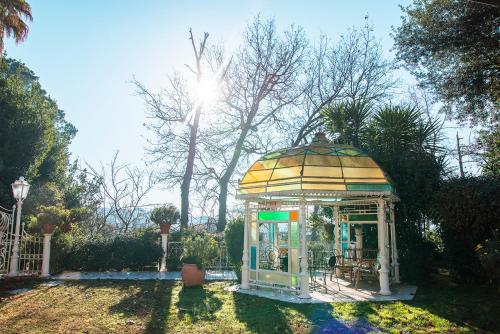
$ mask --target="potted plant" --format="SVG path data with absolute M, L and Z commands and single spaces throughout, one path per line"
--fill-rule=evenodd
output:
M 152 210 L 150 218 L 153 222 L 159 225 L 161 234 L 168 234 L 170 230 L 171 225 L 175 224 L 180 218 L 180 214 L 176 207 L 172 204 L 167 204 Z
M 183 252 L 184 256 L 181 260 L 182 264 L 183 264 L 181 274 L 184 286 L 196 286 L 204 283 L 205 273 L 205 266 L 218 256 L 218 250 L 217 243 L 213 237 L 207 234 L 200 235 L 184 238 L 183 242 L 184 248 Z
M 61 206 L 41 206 L 38 208 L 39 212 L 36 217 L 38 222 L 41 226 L 42 232 L 45 234 L 53 234 L 56 224 L 67 221 L 69 215 L 69 211 Z

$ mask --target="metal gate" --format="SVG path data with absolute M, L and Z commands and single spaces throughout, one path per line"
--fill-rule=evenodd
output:
M 43 251 L 43 237 L 31 235 L 25 229 L 25 223 L 21 224 L 19 239 L 19 249 L 18 272 L 19 275 L 38 275 L 41 271 Z M 6 275 L 9 273 L 15 235 L 15 230 L 14 207 L 11 211 L 0 206 L 0 276 Z
M 5 275 L 9 272 L 10 264 L 10 258 L 12 254 L 12 247 L 11 238 L 14 234 L 14 210 L 9 210 L 4 208 L 0 206 L 0 276 Z

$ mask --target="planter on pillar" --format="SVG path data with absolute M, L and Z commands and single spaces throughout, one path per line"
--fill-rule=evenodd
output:
M 168 235 L 170 230 L 171 224 L 167 223 L 162 223 L 158 224 L 160 225 L 160 232 L 163 236 L 163 234 L 167 234 Z
M 49 223 L 45 223 L 43 224 L 42 225 L 42 231 L 44 236 L 43 243 L 43 249 L 42 264 L 41 277 L 49 277 L 50 275 L 50 258 L 51 238 L 55 228 L 55 224 Z

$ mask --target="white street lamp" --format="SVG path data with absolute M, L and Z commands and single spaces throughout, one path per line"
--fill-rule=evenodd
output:
M 13 195 L 17 202 L 16 217 L 16 224 L 15 229 L 14 242 L 12 250 L 12 257 L 10 265 L 10 270 L 8 276 L 13 277 L 18 275 L 19 257 L 19 242 L 21 211 L 22 203 L 26 198 L 28 194 L 30 186 L 28 182 L 23 178 L 25 177 L 21 177 L 12 184 Z

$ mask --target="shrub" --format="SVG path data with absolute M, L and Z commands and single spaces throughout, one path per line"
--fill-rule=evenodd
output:
M 434 213 L 444 245 L 445 253 L 452 276 L 455 280 L 462 282 L 482 281 L 492 274 L 484 268 L 483 264 L 488 267 L 488 263 L 499 261 L 491 258 L 498 256 L 498 252 L 487 250 L 492 247 L 496 249 L 495 232 L 500 226 L 500 179 L 492 177 L 469 177 L 451 179 L 444 182 L 434 197 Z
M 212 261 L 217 258 L 218 254 L 218 246 L 216 241 L 211 235 L 207 234 L 197 234 L 199 235 L 183 237 L 183 256 L 182 263 L 190 263 L 197 264 L 199 268 L 202 268 Z
M 225 228 L 224 233 L 224 238 L 228 253 L 229 259 L 234 271 L 238 275 L 239 279 L 241 275 L 242 257 L 243 253 L 244 233 L 244 221 L 242 217 L 237 218 L 229 221 Z
M 65 269 L 90 271 L 123 270 L 140 270 L 145 267 L 157 265 L 157 264 L 163 253 L 158 241 L 159 237 L 157 233 L 147 231 L 130 236 L 118 236 L 114 238 L 105 240 L 101 240 L 79 243 L 75 243 L 72 248 L 65 257 L 63 265 Z

